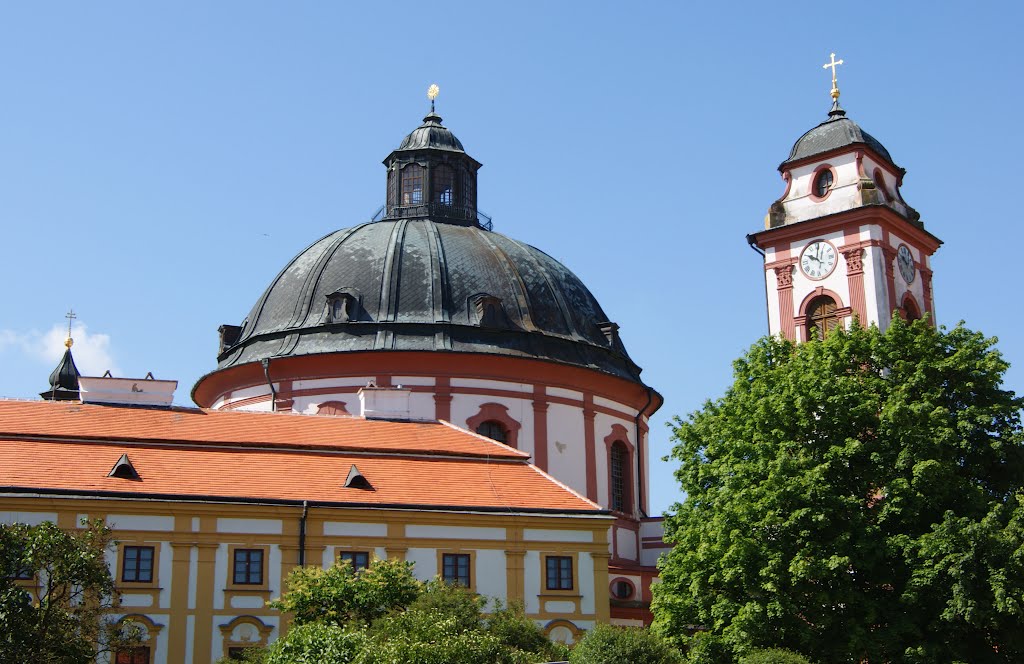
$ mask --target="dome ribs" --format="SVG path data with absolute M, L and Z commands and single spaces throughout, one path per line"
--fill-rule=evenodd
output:
M 347 239 L 366 226 L 368 224 L 362 224 L 339 234 L 336 239 L 320 256 L 309 274 L 297 299 L 294 315 L 288 327 L 296 327 L 302 324 L 308 325 L 320 322 L 319 320 L 311 321 L 310 314 L 314 312 L 316 296 L 321 290 L 321 283 L 324 273 L 333 260 L 335 254 Z M 324 307 L 324 302 L 320 302 L 320 306 Z
M 515 293 L 519 322 L 523 328 L 531 332 L 538 331 L 532 320 L 532 314 L 526 286 L 516 266 L 505 251 L 494 242 L 491 235 L 480 234 L 481 241 L 490 249 L 492 254 L 500 258 L 500 263 Z
M 398 289 L 400 282 L 402 260 L 399 252 L 403 247 L 408 220 L 400 220 L 395 223 L 388 244 L 384 268 L 382 273 L 380 291 L 380 303 L 378 309 L 377 321 L 383 323 L 391 323 L 396 321 L 399 301 Z M 374 344 L 374 350 L 390 349 L 394 346 L 395 338 L 394 331 L 388 327 L 383 327 L 378 330 Z
M 451 304 L 452 300 L 447 277 L 448 272 L 444 248 L 436 224 L 426 224 L 427 229 L 432 279 L 431 286 L 431 294 L 434 322 L 446 324 L 451 322 Z M 434 348 L 438 350 L 451 350 L 453 346 L 451 337 L 446 326 L 436 330 L 434 337 Z

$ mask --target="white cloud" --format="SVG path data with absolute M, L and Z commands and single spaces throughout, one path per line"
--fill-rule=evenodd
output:
M 25 355 L 51 366 L 55 365 L 64 354 L 67 328 L 55 324 L 50 330 L 44 333 L 34 331 L 23 333 L 12 330 L 0 329 L 0 352 L 15 349 Z M 72 326 L 72 337 L 74 341 L 72 350 L 76 366 L 82 375 L 98 376 L 109 369 L 116 377 L 120 372 L 111 352 L 111 340 L 109 335 L 100 333 L 90 333 L 84 322 Z

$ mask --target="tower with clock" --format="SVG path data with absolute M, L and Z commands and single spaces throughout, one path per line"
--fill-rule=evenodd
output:
M 832 69 L 832 106 L 826 120 L 803 135 L 793 146 L 788 158 L 778 167 L 787 189 L 768 211 L 764 230 L 747 236 L 750 244 L 764 255 L 769 332 L 802 342 L 840 325 L 848 326 L 856 317 L 862 325 L 888 326 L 895 314 L 911 320 L 927 314 L 934 318 L 931 258 L 942 242 L 925 229 L 918 213 L 903 200 L 900 190 L 905 170 L 897 166 L 884 146 L 848 117 L 840 105 L 835 68 L 843 62 L 833 55 L 825 67 Z

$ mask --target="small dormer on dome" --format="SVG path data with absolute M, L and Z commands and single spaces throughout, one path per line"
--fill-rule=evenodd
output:
M 818 218 L 856 208 L 883 205 L 919 226 L 919 214 L 904 201 L 899 190 L 906 171 L 896 165 L 887 149 L 877 140 L 846 115 L 836 98 L 826 120 L 807 132 L 795 142 L 787 159 L 778 167 L 787 186 L 783 196 L 771 206 L 765 221 L 767 229 Z
M 464 225 L 478 225 L 477 202 L 477 172 L 482 165 L 467 154 L 458 138 L 447 128 L 442 125 L 442 119 L 432 108 L 422 124 L 405 137 L 399 146 L 383 162 L 387 169 L 387 194 L 384 218 L 390 219 L 415 218 L 430 218 L 436 221 Z

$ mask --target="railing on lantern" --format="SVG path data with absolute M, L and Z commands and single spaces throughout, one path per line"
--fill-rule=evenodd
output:
M 455 219 L 472 222 L 474 213 L 473 208 L 449 205 L 441 203 L 432 202 L 415 205 L 393 206 L 389 210 L 386 205 L 382 205 L 371 218 L 371 222 L 381 221 L 385 219 L 393 219 L 423 217 L 433 217 Z M 488 231 L 493 231 L 493 219 L 488 215 L 478 210 L 474 212 L 476 224 L 481 228 Z

